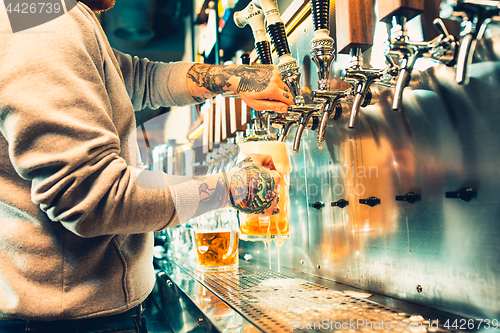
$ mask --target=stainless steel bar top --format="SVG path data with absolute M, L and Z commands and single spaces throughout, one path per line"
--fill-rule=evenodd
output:
M 175 332 L 190 332 L 193 324 L 188 325 L 189 329 L 185 328 L 187 321 L 196 322 L 199 326 L 196 332 L 324 332 L 352 332 L 356 331 L 369 332 L 458 332 L 459 322 L 467 319 L 445 313 L 388 297 L 374 294 L 321 278 L 283 268 L 278 272 L 257 264 L 241 261 L 238 270 L 233 272 L 201 273 L 188 261 L 172 258 L 158 261 L 160 275 L 159 284 L 166 284 L 177 289 L 174 293 L 183 305 L 184 311 L 190 312 L 177 315 L 171 320 L 182 320 L 186 322 L 173 326 Z M 172 310 L 165 308 L 165 312 L 172 314 Z M 194 304 L 188 306 L 189 301 Z

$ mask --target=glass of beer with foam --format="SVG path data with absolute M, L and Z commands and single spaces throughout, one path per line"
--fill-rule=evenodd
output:
M 230 208 L 209 212 L 199 217 L 196 221 L 195 235 L 196 239 L 197 255 L 196 266 L 199 271 L 206 272 L 232 271 L 238 269 L 238 247 L 239 235 L 235 210 Z
M 240 227 L 240 238 L 244 240 L 255 241 L 261 240 L 266 241 L 274 240 L 279 241 L 289 238 L 289 216 L 290 210 L 289 187 L 291 167 L 290 158 L 286 144 L 284 142 L 272 141 L 250 141 L 239 144 L 240 151 L 238 157 L 238 163 L 249 155 L 254 153 L 263 154 L 269 154 L 272 158 L 277 171 L 281 177 L 279 185 L 279 199 L 278 204 L 280 211 L 278 214 L 270 216 L 264 216 L 249 214 L 239 213 Z

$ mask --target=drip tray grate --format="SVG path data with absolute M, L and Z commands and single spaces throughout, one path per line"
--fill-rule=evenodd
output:
M 380 332 L 445 332 L 442 328 L 434 327 L 436 323 L 430 322 L 419 315 L 410 314 L 361 298 L 367 296 L 360 293 L 347 294 L 324 286 L 267 269 L 263 267 L 240 262 L 240 269 L 236 272 L 199 273 L 192 267 L 187 267 L 183 263 L 178 263 L 203 285 L 244 316 L 253 324 L 265 332 L 355 332 L 352 330 L 367 332 L 373 331 Z

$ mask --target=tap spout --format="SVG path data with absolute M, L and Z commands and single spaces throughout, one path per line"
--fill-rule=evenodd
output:
M 281 123 L 282 125 L 281 133 L 280 133 L 278 141 L 281 142 L 285 142 L 291 128 L 292 127 L 296 125 L 297 125 L 297 119 L 289 119 Z
M 337 119 L 340 115 L 342 111 L 340 103 L 341 100 L 346 100 L 349 95 L 350 97 L 350 89 L 345 90 L 340 90 L 322 91 L 324 90 L 313 91 L 313 99 L 323 99 L 324 101 L 322 107 L 322 113 L 318 130 L 318 135 L 317 140 L 318 146 L 323 146 L 327 123 L 333 113 L 334 115 L 333 119 Z
M 298 153 L 300 146 L 300 142 L 304 129 L 309 122 L 312 115 L 318 112 L 322 105 L 318 104 L 319 105 L 293 105 L 288 107 L 288 111 L 293 114 L 299 114 L 300 116 L 298 122 L 298 128 L 294 139 L 293 150 Z
M 500 15 L 500 7 L 498 1 L 481 1 L 459 0 L 444 0 L 440 6 L 440 17 L 458 20 L 461 20 L 461 30 L 460 35 L 462 39 L 457 58 L 456 81 L 459 84 L 468 84 L 470 78 L 469 69 L 472 62 L 477 42 L 477 40 L 481 39 L 487 26 L 491 22 L 492 17 Z
M 346 82 L 349 82 L 353 86 L 354 100 L 351 111 L 351 114 L 349 124 L 349 128 L 354 128 L 358 112 L 360 108 L 364 102 L 365 97 L 369 90 L 370 85 L 375 81 L 379 80 L 385 72 L 385 70 L 368 69 L 364 69 L 360 67 L 350 68 L 344 69 L 341 73 L 341 79 Z

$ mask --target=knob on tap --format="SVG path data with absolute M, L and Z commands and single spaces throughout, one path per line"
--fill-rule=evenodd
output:
M 264 11 L 264 13 L 267 23 L 267 30 L 278 55 L 279 60 L 278 67 L 284 80 L 294 97 L 295 104 L 300 105 L 304 104 L 304 99 L 301 93 L 300 80 L 301 74 L 298 68 L 297 60 L 292 57 L 289 46 L 284 24 L 280 16 L 278 8 L 275 0 L 254 0 L 253 3 Z
M 329 36 L 330 30 L 329 24 L 330 18 L 329 14 L 330 10 L 330 0 L 310 0 L 314 29 L 314 36 L 310 43 L 311 43 L 311 51 L 312 59 L 316 66 L 318 77 L 318 90 L 329 90 L 330 84 L 329 79 L 331 62 L 335 59 L 334 49 L 333 46 L 334 40 Z
M 487 26 L 493 17 L 500 14 L 500 2 L 484 0 L 480 1 L 464 0 L 445 0 L 441 3 L 440 10 L 440 17 L 463 21 L 461 23 L 461 31 L 460 35 L 462 38 L 457 60 L 456 79 L 457 83 L 462 84 L 467 84 L 470 78 L 468 73 L 470 65 L 472 64 L 473 56 L 476 48 L 477 40 L 481 39 Z
M 363 199 L 359 199 L 359 203 L 365 205 L 367 205 L 371 207 L 374 207 L 380 204 L 381 202 L 381 200 L 379 198 L 372 196 L 371 197 Z
M 460 199 L 466 202 L 468 202 L 473 199 L 477 197 L 477 191 L 471 188 L 462 188 L 457 191 L 454 191 L 446 192 L 445 195 L 446 198 L 455 198 Z

